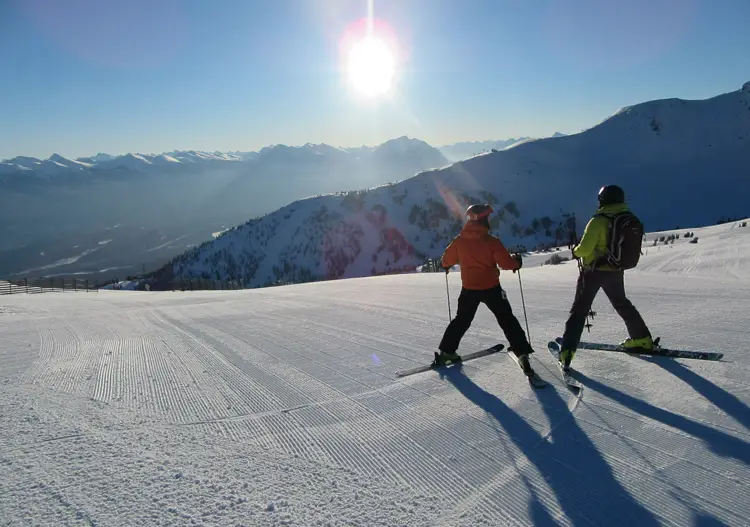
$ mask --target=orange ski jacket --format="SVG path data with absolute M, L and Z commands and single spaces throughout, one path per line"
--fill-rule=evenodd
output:
M 512 257 L 499 239 L 489 234 L 489 229 L 485 226 L 478 223 L 469 222 L 463 228 L 461 232 L 448 246 L 442 256 L 442 267 L 448 268 L 460 263 L 462 284 L 465 289 L 476 290 L 486 290 L 499 285 L 499 267 L 506 270 L 514 270 L 520 268 L 520 263 Z

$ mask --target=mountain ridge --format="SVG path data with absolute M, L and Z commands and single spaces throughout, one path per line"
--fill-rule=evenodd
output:
M 454 162 L 460 161 L 477 155 L 495 150 L 502 150 L 523 142 L 540 139 L 543 137 L 522 136 L 517 138 L 511 138 L 500 140 L 491 140 L 463 141 L 455 143 L 442 145 L 437 147 L 447 158 Z M 564 137 L 566 134 L 559 132 L 555 132 L 551 137 Z
M 12 158 L 0 159 L 0 173 L 31 172 L 48 161 L 61 165 L 61 173 L 67 168 L 100 170 L 110 168 L 119 164 L 130 164 L 137 169 L 137 162 L 147 165 L 153 165 L 155 160 L 159 162 L 170 162 L 183 164 L 216 161 L 228 161 L 237 162 L 258 160 L 270 154 L 276 155 L 278 151 L 295 152 L 310 150 L 318 152 L 368 154 L 397 143 L 422 143 L 431 146 L 425 141 L 404 135 L 387 140 L 374 146 L 342 147 L 331 145 L 327 143 L 306 143 L 302 145 L 275 144 L 265 146 L 256 151 L 225 151 L 175 150 L 158 153 L 132 152 L 116 155 L 100 152 L 94 155 L 69 158 L 55 152 L 47 158 L 41 158 L 26 156 L 16 156 Z M 446 163 L 463 159 L 491 149 L 502 149 L 523 141 L 541 139 L 536 137 L 524 136 L 502 140 L 465 141 L 433 147 L 445 155 L 453 150 L 473 151 L 454 159 L 446 155 Z M 562 137 L 566 135 L 556 131 L 551 137 Z
M 247 152 L 224 152 L 216 151 L 212 152 L 192 150 L 176 150 L 159 153 L 130 152 L 119 155 L 112 155 L 104 153 L 72 159 L 56 153 L 45 159 L 27 156 L 19 156 L 0 160 L 0 174 L 25 173 L 34 172 L 43 167 L 52 164 L 60 166 L 60 174 L 72 168 L 79 170 L 91 169 L 93 171 L 108 169 L 119 166 L 127 166 L 134 169 L 143 169 L 154 164 L 166 162 L 185 164 L 206 163 L 219 161 L 236 162 L 258 162 L 277 155 L 290 154 L 370 154 L 388 149 L 406 151 L 410 148 L 427 148 L 438 150 L 424 141 L 404 135 L 387 140 L 377 145 L 345 148 L 330 145 L 326 143 L 297 145 L 276 144 L 263 147 L 257 151 Z M 442 163 L 448 163 L 448 159 L 442 159 Z
M 600 185 L 613 182 L 624 186 L 628 202 L 651 230 L 689 224 L 709 224 L 725 214 L 747 216 L 744 196 L 750 195 L 750 184 L 744 176 L 750 161 L 750 93 L 740 90 L 701 100 L 662 99 L 624 107 L 593 127 L 576 134 L 522 142 L 507 149 L 481 154 L 448 166 L 424 171 L 399 183 L 358 191 L 342 192 L 294 202 L 271 213 L 235 227 L 216 238 L 175 258 L 160 271 L 161 278 L 200 277 L 241 280 L 252 288 L 279 283 L 373 275 L 414 268 L 426 258 L 436 258 L 461 227 L 465 208 L 470 203 L 491 202 L 498 211 L 492 228 L 509 246 L 554 244 L 574 217 L 584 219 L 573 228 L 580 234 L 585 221 L 594 210 Z

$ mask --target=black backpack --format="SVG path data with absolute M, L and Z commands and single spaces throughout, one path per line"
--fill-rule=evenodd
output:
M 608 240 L 608 250 L 606 256 L 602 257 L 599 263 L 606 264 L 617 270 L 625 270 L 634 268 L 639 263 L 644 233 L 644 224 L 629 210 L 612 215 L 608 214 L 597 214 L 607 218 L 609 223 Z

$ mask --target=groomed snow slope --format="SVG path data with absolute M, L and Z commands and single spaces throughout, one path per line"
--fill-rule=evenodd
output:
M 750 229 L 729 224 L 694 230 L 700 241 L 648 249 L 640 268 L 627 274 L 628 291 L 654 331 L 669 346 L 724 351 L 725 363 L 638 357 L 606 352 L 580 351 L 574 364 L 585 387 L 579 398 L 562 386 L 544 343 L 562 332 L 577 272 L 575 262 L 540 267 L 530 258 L 521 274 L 532 340 L 537 349 L 533 366 L 553 386 L 534 392 L 505 353 L 476 360 L 443 376 L 430 372 L 398 380 L 394 371 L 428 361 L 448 320 L 443 273 L 376 277 L 235 292 L 53 294 L 0 296 L 0 517 L 6 525 L 280 525 L 487 526 L 516 525 L 649 526 L 750 525 L 750 360 L 746 351 L 750 314 Z M 460 349 L 465 353 L 504 340 L 489 312 L 482 306 Z M 616 341 L 624 336 L 624 326 L 601 293 L 593 306 L 598 313 L 588 340 Z M 504 272 L 501 278 L 516 313 L 523 321 L 517 275 Z M 460 273 L 449 275 L 453 313 L 460 288 Z

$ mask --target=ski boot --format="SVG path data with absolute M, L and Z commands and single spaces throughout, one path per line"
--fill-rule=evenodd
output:
M 563 349 L 560 353 L 559 360 L 562 370 L 566 372 L 570 371 L 570 365 L 575 355 L 575 351 L 573 350 Z
M 529 358 L 529 354 L 525 354 L 518 356 L 518 362 L 524 373 L 528 377 L 532 377 L 535 375 L 535 371 L 533 369 L 530 364 Z
M 432 366 L 441 366 L 450 363 L 456 363 L 461 362 L 462 358 L 455 352 L 450 352 L 440 351 L 440 353 L 435 352 L 435 356 Z
M 529 359 L 529 354 L 524 354 L 516 357 L 517 361 L 523 372 L 526 376 L 531 385 L 537 388 L 542 388 L 548 385 L 548 383 L 538 376 L 531 366 Z
M 651 336 L 635 339 L 629 338 L 624 341 L 620 343 L 620 346 L 627 351 L 652 351 L 654 348 L 654 343 Z

